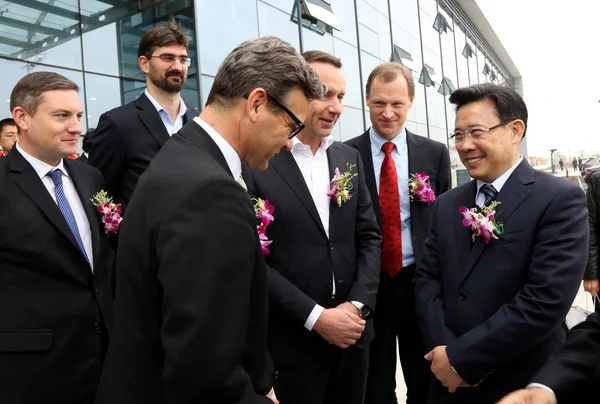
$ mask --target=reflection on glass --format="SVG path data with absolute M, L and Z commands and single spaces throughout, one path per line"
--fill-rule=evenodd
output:
M 89 127 L 96 128 L 99 117 L 104 113 L 121 105 L 121 84 L 120 79 L 87 73 L 85 74 L 87 106 L 85 114 Z

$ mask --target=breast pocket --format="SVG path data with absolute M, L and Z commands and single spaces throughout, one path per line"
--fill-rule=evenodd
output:
M 0 331 L 0 352 L 41 352 L 50 350 L 53 339 L 53 334 L 52 330 L 8 330 L 4 331 Z

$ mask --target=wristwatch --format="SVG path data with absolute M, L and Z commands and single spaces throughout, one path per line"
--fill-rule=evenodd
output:
M 370 313 L 370 309 L 363 303 L 358 301 L 350 301 L 351 304 L 356 307 L 359 311 L 359 316 L 364 319 L 368 317 Z

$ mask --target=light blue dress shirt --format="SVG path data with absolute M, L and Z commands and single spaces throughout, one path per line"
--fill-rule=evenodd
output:
M 171 136 L 182 128 L 183 124 L 183 117 L 187 110 L 187 108 L 183 100 L 180 97 L 180 108 L 175 122 L 172 122 L 168 112 L 150 95 L 146 88 L 145 94 L 154 106 L 159 114 L 160 117 L 170 137 Z
M 495 180 L 491 184 L 496 190 L 499 193 L 510 176 L 523 160 L 523 156 L 520 156 L 519 160 L 510 168 L 504 173 Z M 485 201 L 485 195 L 480 190 L 482 186 L 487 183 L 477 179 L 477 185 L 476 202 L 475 200 L 477 206 L 482 206 Z
M 400 207 L 402 234 L 402 248 L 403 268 L 415 262 L 414 251 L 412 244 L 411 229 L 410 204 L 408 182 L 409 178 L 408 155 L 408 151 L 405 128 L 391 141 L 396 147 L 393 149 L 392 154 L 396 168 L 400 198 Z M 381 137 L 370 127 L 369 134 L 370 132 L 371 149 L 377 188 L 379 194 L 379 189 L 381 168 L 385 155 L 381 149 L 386 140 Z

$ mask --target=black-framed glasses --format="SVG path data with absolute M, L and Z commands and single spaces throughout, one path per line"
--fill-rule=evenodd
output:
M 472 140 L 477 140 L 482 138 L 489 132 L 493 130 L 506 125 L 511 122 L 515 121 L 517 119 L 510 119 L 501 122 L 498 124 L 488 128 L 482 127 L 475 127 L 470 129 L 466 131 L 456 130 L 450 134 L 450 138 L 455 144 L 459 145 L 463 143 L 468 136 Z
M 292 129 L 289 135 L 288 139 L 292 139 L 302 131 L 305 127 L 304 123 L 292 112 L 284 105 L 276 99 L 267 93 L 267 97 L 286 112 L 290 118 L 294 121 L 297 127 Z
M 160 55 L 150 56 L 150 58 L 158 58 L 165 62 L 166 63 L 173 64 L 178 60 L 182 66 L 183 65 L 184 65 L 188 67 L 191 65 L 191 58 L 187 56 L 177 56 L 170 54 L 162 54 Z

